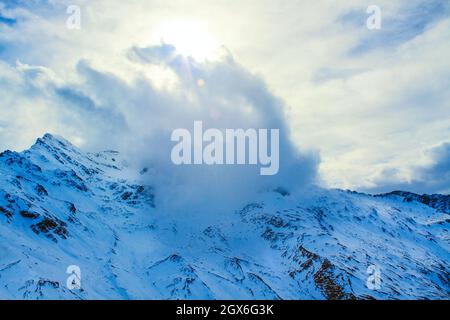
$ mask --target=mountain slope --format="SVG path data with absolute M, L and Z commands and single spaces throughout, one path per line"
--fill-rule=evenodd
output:
M 374 196 L 345 191 L 314 188 L 295 195 L 281 189 L 265 193 L 237 212 L 203 221 L 199 217 L 178 215 L 167 216 L 158 211 L 158 200 L 153 193 L 156 186 L 147 185 L 140 174 L 133 175 L 119 153 L 108 151 L 92 154 L 84 153 L 62 138 L 47 134 L 28 150 L 20 153 L 7 151 L 0 154 L 0 299 L 7 299 L 323 299 L 407 299 L 411 298 L 446 299 L 450 298 L 449 195 L 421 196 L 403 192 Z M 81 268 L 81 290 L 69 290 L 66 285 L 66 270 L 72 264 Z M 381 271 L 380 289 L 370 290 L 366 285 L 370 265 Z

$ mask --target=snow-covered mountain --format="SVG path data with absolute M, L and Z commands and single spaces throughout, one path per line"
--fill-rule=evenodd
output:
M 130 169 L 117 152 L 107 151 L 94 154 L 84 153 L 64 139 L 47 134 L 28 150 L 20 153 L 6 151 L 0 154 L 0 299 L 308 299 L 411 299 L 450 299 L 450 196 L 439 195 L 423 196 L 402 192 L 374 196 L 347 191 L 312 188 L 296 196 L 283 189 L 266 192 L 237 212 L 208 219 L 208 225 L 198 217 L 180 214 L 168 216 L 158 211 L 158 200 L 154 195 L 155 186 L 143 184 L 146 169 L 130 178 Z M 72 265 L 79 266 L 81 271 L 81 289 L 68 290 L 66 269 Z M 374 270 L 380 271 L 380 286 L 369 289 L 366 283 Z

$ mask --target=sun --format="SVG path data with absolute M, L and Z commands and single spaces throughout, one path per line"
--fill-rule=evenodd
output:
M 219 47 L 216 40 L 211 33 L 208 25 L 206 22 L 191 20 L 174 20 L 161 23 L 156 29 L 154 36 L 158 41 L 162 41 L 165 43 L 174 45 L 179 53 L 185 56 L 190 56 L 198 61 L 202 61 L 213 58 L 214 54 Z

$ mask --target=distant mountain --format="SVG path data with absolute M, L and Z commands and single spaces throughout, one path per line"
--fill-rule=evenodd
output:
M 237 212 L 216 216 L 208 226 L 197 217 L 180 214 L 169 217 L 159 212 L 155 186 L 143 183 L 146 170 L 133 174 L 118 152 L 84 153 L 64 139 L 47 134 L 28 150 L 20 153 L 7 151 L 0 154 L 0 299 L 400 299 L 450 299 L 450 201 L 448 195 L 419 195 L 399 191 L 375 196 L 346 191 L 311 188 L 298 196 L 281 189 L 265 193 Z M 81 290 L 67 288 L 67 269 L 70 265 L 80 266 L 81 274 Z M 368 284 L 375 269 L 381 273 L 379 287 L 369 289 Z

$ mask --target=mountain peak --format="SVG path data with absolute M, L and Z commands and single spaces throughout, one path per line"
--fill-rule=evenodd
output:
M 35 143 L 26 153 L 47 154 L 64 154 L 81 155 L 81 151 L 75 146 L 70 142 L 64 138 L 60 136 L 48 133 L 46 133 L 42 138 L 38 138 Z
M 42 143 L 55 146 L 58 145 L 61 147 L 74 147 L 73 144 L 64 138 L 58 135 L 56 135 L 49 133 L 45 133 L 43 137 L 42 138 L 38 138 L 35 144 L 42 144 Z
M 57 140 L 57 137 L 54 135 L 50 133 L 45 133 L 43 137 L 41 138 L 44 140 Z

